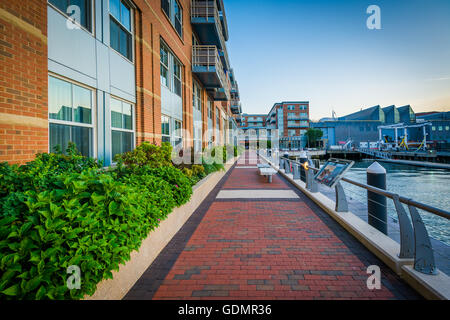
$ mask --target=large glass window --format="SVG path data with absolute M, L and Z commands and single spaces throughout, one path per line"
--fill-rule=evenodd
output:
M 132 35 L 131 10 L 129 5 L 123 0 L 109 0 L 110 12 L 110 46 L 115 50 L 131 61 L 132 61 Z
M 292 110 L 290 111 L 295 110 L 295 105 L 288 105 L 288 110 Z
M 174 85 L 174 89 L 173 91 L 179 96 L 181 96 L 182 88 L 182 84 L 181 86 L 182 81 L 181 74 L 181 65 L 175 58 L 174 61 L 174 76 L 173 81 Z
M 180 4 L 177 0 L 161 0 L 161 6 L 163 11 L 164 11 L 174 27 L 177 33 L 182 37 L 183 33 L 183 10 Z
M 169 87 L 168 77 L 169 69 L 169 55 L 168 51 L 165 46 L 161 45 L 160 50 L 160 63 L 161 67 L 160 68 L 161 80 L 161 84 L 167 87 Z
M 175 147 L 180 145 L 182 142 L 182 130 L 181 132 L 182 126 L 182 122 L 177 120 L 174 120 L 174 126 L 175 126 L 173 142 Z
M 161 120 L 161 128 L 162 142 L 169 142 L 170 144 L 170 119 L 168 116 L 162 115 Z
M 213 106 L 212 101 L 208 98 L 207 102 L 207 106 L 208 110 L 207 109 L 208 114 L 208 118 L 211 119 L 213 119 Z
M 67 9 L 71 6 L 77 6 L 80 10 L 80 15 L 78 23 L 83 27 L 92 33 L 92 0 L 49 0 L 47 1 L 57 8 L 62 12 L 72 17 L 72 11 Z
M 160 69 L 161 85 L 165 86 L 171 90 L 174 93 L 181 97 L 182 95 L 182 64 L 168 48 L 165 43 L 161 39 L 160 48 Z
M 86 156 L 94 156 L 93 139 L 93 91 L 88 89 L 55 77 L 49 76 L 49 103 L 48 107 L 49 113 L 49 146 L 50 152 L 54 152 L 57 145 L 63 152 L 67 149 L 69 142 L 74 142 L 81 153 Z
M 193 108 L 201 112 L 202 110 L 202 101 L 201 92 L 201 88 L 194 80 L 193 85 Z
M 112 98 L 110 100 L 111 115 L 112 143 L 112 158 L 114 159 L 115 155 L 120 154 L 131 151 L 134 146 L 134 138 L 133 115 L 133 108 L 132 104 L 116 99 Z

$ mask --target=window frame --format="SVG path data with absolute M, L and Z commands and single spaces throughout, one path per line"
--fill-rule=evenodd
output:
M 165 87 L 171 92 L 175 94 L 181 98 L 183 98 L 183 78 L 184 66 L 181 61 L 173 52 L 170 48 L 166 43 L 163 38 L 160 38 L 160 52 L 163 48 L 167 53 L 167 58 L 168 66 L 162 63 L 161 56 L 160 59 L 160 79 L 161 77 L 161 67 L 167 68 L 167 74 L 168 78 L 167 85 L 164 85 L 161 81 L 161 86 Z M 180 83 L 180 95 L 175 90 L 175 84 L 176 78 Z M 180 79 L 175 74 L 175 65 L 179 65 L 180 71 Z
M 96 15 L 95 8 L 95 0 L 89 0 L 91 5 L 90 4 L 91 10 L 91 15 L 90 19 L 91 27 L 92 30 L 90 30 L 85 27 L 81 24 L 75 21 L 73 21 L 74 24 L 78 26 L 85 31 L 94 36 L 96 31 L 95 24 L 96 21 L 95 16 Z M 68 12 L 64 12 L 55 5 L 48 0 L 47 1 L 47 5 L 49 6 L 67 19 L 71 17 L 66 13 Z
M 172 143 L 171 134 L 171 117 L 165 114 L 161 114 L 161 143 L 166 142 L 168 141 L 163 141 L 163 137 L 168 137 L 169 139 L 169 143 Z M 163 123 L 162 118 L 163 120 L 163 117 L 167 118 L 168 120 L 167 122 L 169 127 L 168 134 L 163 133 L 162 127 Z
M 136 147 L 136 128 L 135 130 L 136 125 L 135 116 L 136 118 L 135 111 L 135 104 L 126 100 L 116 96 L 110 95 L 110 101 L 112 99 L 131 105 L 132 109 L 132 129 L 117 128 L 112 126 L 112 121 L 110 121 L 109 130 L 110 128 L 110 147 L 111 145 L 110 151 L 110 155 L 111 163 L 115 163 L 113 162 L 112 147 L 112 131 L 116 131 L 132 133 L 133 134 L 132 145 L 132 150 L 131 151 L 135 149 Z M 110 115 L 110 119 L 112 118 L 111 115 L 112 109 L 111 111 L 111 107 L 109 111 Z
M 184 40 L 184 19 L 183 15 L 184 11 L 184 8 L 180 2 L 181 1 L 175 0 L 161 0 L 161 10 L 164 14 L 179 37 L 183 42 Z M 181 35 L 178 31 L 176 25 L 176 21 L 175 8 L 174 3 L 176 3 L 181 13 L 181 19 L 180 23 L 181 27 Z M 169 4 L 169 12 L 166 12 L 163 7 L 163 1 L 168 2 Z
M 91 91 L 91 122 L 90 124 L 64 120 L 52 119 L 50 118 L 49 107 L 47 111 L 48 129 L 48 152 L 51 153 L 54 151 L 50 149 L 50 123 L 64 125 L 72 127 L 83 127 L 92 129 L 92 154 L 88 157 L 96 158 L 98 153 L 97 150 L 97 131 L 98 129 L 96 113 L 97 115 L 97 109 L 96 98 L 97 94 L 96 89 L 88 86 L 79 82 L 73 80 L 50 72 L 48 72 L 48 78 L 52 77 L 56 79 L 64 81 L 71 84 L 71 88 L 72 118 L 73 120 L 73 85 L 75 85 L 88 90 Z M 48 99 L 50 99 L 50 90 L 50 86 L 48 86 Z M 50 79 L 48 79 L 49 84 L 50 83 Z M 62 150 L 63 152 L 66 150 Z
M 135 63 L 135 50 L 134 45 L 135 41 L 134 24 L 134 7 L 130 1 L 126 0 L 118 0 L 120 4 L 122 2 L 128 6 L 130 10 L 130 31 L 112 14 L 110 6 L 110 0 L 108 0 L 108 4 L 109 26 L 109 47 L 125 59 L 133 64 Z M 114 21 L 118 26 L 118 27 L 131 35 L 131 42 L 130 46 L 131 52 L 130 51 L 131 57 L 129 58 L 125 56 L 119 51 L 115 49 L 111 46 L 111 22 L 112 24 L 111 17 Z M 120 41 L 119 43 L 119 50 L 120 48 Z M 120 40 L 120 34 L 119 36 L 119 42 Z

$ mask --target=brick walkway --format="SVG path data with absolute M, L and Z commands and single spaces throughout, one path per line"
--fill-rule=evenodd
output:
M 318 207 L 280 176 L 275 176 L 271 185 L 256 172 L 256 161 L 240 161 L 223 179 L 128 293 L 125 299 L 255 299 L 421 299 L 418 295 L 387 267 Z M 262 190 L 294 190 L 298 199 L 288 199 L 267 198 L 261 199 L 216 199 L 219 190 L 242 190 L 242 194 L 251 195 L 251 190 Z M 368 276 L 366 272 L 368 265 L 379 265 L 382 271 L 382 290 L 369 290 L 365 284 Z

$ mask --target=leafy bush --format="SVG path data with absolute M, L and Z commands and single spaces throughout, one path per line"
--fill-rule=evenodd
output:
M 148 166 L 157 168 L 167 166 L 172 166 L 171 156 L 172 154 L 172 146 L 168 143 L 162 143 L 161 147 L 155 145 L 148 142 L 144 142 L 132 151 L 122 154 L 117 154 L 114 160 L 119 163 L 122 163 L 133 168 L 136 167 Z
M 192 195 L 192 186 L 208 174 L 223 169 L 223 164 L 195 165 L 182 171 L 174 167 L 171 162 L 171 146 L 166 144 L 160 147 L 145 143 L 135 150 L 117 157 L 118 167 L 102 170 L 102 164 L 93 159 L 82 157 L 71 144 L 65 156 L 60 152 L 53 154 L 39 154 L 34 161 L 19 167 L 0 162 L 0 299 L 79 299 L 94 293 L 99 282 L 112 277 L 112 272 L 128 260 L 132 251 L 137 250 L 150 231 L 157 227 L 175 207 L 186 203 Z M 81 268 L 81 289 L 69 290 L 66 283 L 69 276 L 66 268 L 75 264 Z
M 139 190 L 114 180 L 111 176 L 90 169 L 84 172 L 57 176 L 55 183 L 60 188 L 49 191 L 37 192 L 33 190 L 26 191 L 22 200 L 28 210 L 20 213 L 3 217 L 0 221 L 0 269 L 2 273 L 0 285 L 0 298 L 25 299 L 54 299 L 81 298 L 86 294 L 94 294 L 97 282 L 112 277 L 111 270 L 117 270 L 120 264 L 128 260 L 132 251 L 138 249 L 141 242 L 156 225 L 151 218 L 158 212 L 147 212 L 149 208 L 144 206 L 145 196 Z M 73 264 L 81 267 L 81 290 L 68 290 L 66 283 L 68 276 L 66 269 Z

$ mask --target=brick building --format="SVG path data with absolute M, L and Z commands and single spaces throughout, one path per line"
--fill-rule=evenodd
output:
M 230 143 L 228 129 L 236 126 L 232 105 L 239 105 L 238 87 L 229 61 L 226 43 L 229 37 L 224 4 L 222 0 L 207 1 L 203 0 L 27 0 L 27 1 L 0 1 L 0 161 L 23 163 L 33 159 L 35 153 L 52 151 L 57 144 L 64 149 L 70 140 L 75 142 L 82 153 L 102 160 L 109 166 L 115 154 L 128 151 L 144 141 L 156 143 L 167 141 L 176 146 L 193 147 L 198 151 L 209 145 Z
M 292 101 L 288 102 L 275 103 L 268 114 L 242 114 L 238 122 L 240 128 L 245 132 L 249 130 L 254 130 L 256 136 L 263 135 L 268 137 L 268 140 L 272 140 L 272 135 L 274 130 L 278 130 L 278 135 L 280 148 L 285 149 L 297 149 L 304 148 L 306 144 L 305 132 L 309 129 L 309 101 Z

